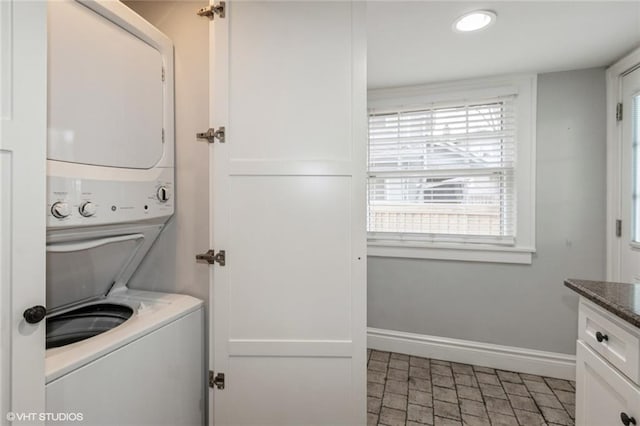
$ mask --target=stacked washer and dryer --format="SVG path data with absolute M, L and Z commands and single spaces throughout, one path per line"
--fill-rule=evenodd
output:
M 49 104 L 47 233 L 46 406 L 48 413 L 81 413 L 84 424 L 166 424 L 177 425 L 204 423 L 204 321 L 202 301 L 189 296 L 128 289 L 128 283 L 174 211 L 173 45 L 169 39 L 119 1 L 50 1 L 48 24 L 49 44 Z

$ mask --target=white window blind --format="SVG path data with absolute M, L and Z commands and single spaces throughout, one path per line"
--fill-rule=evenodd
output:
M 370 237 L 376 239 L 513 244 L 515 240 L 516 226 L 515 174 L 516 162 L 516 130 L 515 95 L 455 104 L 435 104 L 426 108 L 369 114 L 368 196 L 368 229 Z

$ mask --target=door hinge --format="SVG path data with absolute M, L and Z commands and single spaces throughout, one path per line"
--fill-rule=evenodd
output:
M 210 5 L 206 7 L 200 9 L 197 13 L 198 16 L 205 17 L 209 18 L 210 20 L 214 20 L 216 14 L 221 18 L 225 18 L 226 7 L 226 3 L 223 1 L 218 2 L 220 3 Z
M 616 108 L 616 121 L 622 121 L 623 117 L 623 104 L 621 103 L 617 103 Z
M 165 71 L 164 67 L 162 67 L 161 72 L 161 79 L 164 83 L 165 79 Z
M 199 139 L 206 139 L 210 143 L 214 143 L 216 139 L 221 143 L 225 143 L 225 128 L 226 127 L 222 126 L 217 129 L 210 128 L 205 132 L 201 133 L 197 133 L 196 136 Z
M 163 127 L 162 132 L 162 143 L 165 143 L 165 131 Z
M 211 388 L 216 387 L 221 390 L 225 388 L 225 374 L 223 373 L 219 373 L 214 375 L 214 372 L 210 370 L 208 373 L 208 377 L 209 387 Z
M 616 237 L 621 237 L 622 235 L 622 220 L 618 219 L 617 218 L 615 225 L 615 229 Z
M 226 266 L 226 254 L 225 250 L 221 250 L 216 254 L 214 250 L 210 249 L 205 253 L 196 255 L 196 260 L 201 260 L 205 261 L 209 264 L 213 264 L 217 262 L 221 266 Z

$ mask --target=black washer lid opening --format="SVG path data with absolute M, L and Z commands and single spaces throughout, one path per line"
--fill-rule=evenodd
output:
M 133 315 L 134 310 L 128 306 L 109 303 L 101 303 L 81 307 L 61 314 L 55 315 L 46 319 L 46 349 L 56 348 L 88 339 L 117 327 L 129 319 Z

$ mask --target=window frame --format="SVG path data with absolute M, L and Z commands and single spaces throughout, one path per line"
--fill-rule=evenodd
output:
M 514 105 L 517 116 L 516 141 L 515 189 L 516 199 L 516 212 L 515 242 L 509 245 L 455 241 L 449 242 L 431 242 L 424 239 L 387 238 L 374 237 L 368 233 L 368 256 L 379 257 L 391 257 L 507 263 L 531 264 L 535 246 L 535 217 L 536 125 L 537 74 L 526 74 L 457 81 L 435 84 L 368 90 L 368 114 L 421 108 L 434 103 L 450 103 L 472 101 L 511 95 L 516 95 Z

